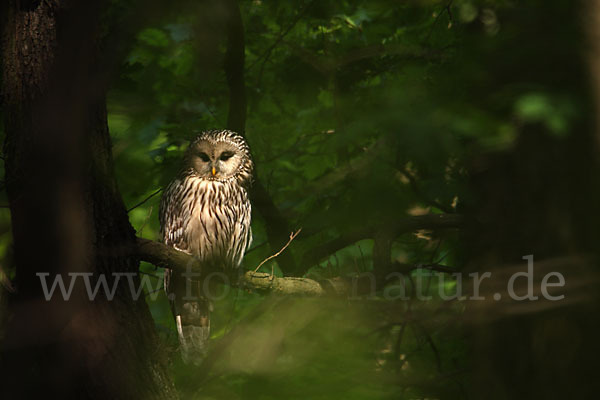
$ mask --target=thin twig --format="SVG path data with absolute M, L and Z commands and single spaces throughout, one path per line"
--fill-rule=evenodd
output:
M 162 291 L 164 289 L 162 285 L 161 284 L 161 288 L 160 286 L 159 288 L 148 292 L 145 297 L 146 297 L 154 293 Z
M 434 355 L 438 373 L 442 374 L 442 364 L 440 355 L 436 345 L 435 344 L 431 336 L 424 326 L 418 321 L 414 321 L 414 323 L 418 326 L 425 338 L 425 340 L 431 349 Z
M 162 190 L 163 192 L 163 188 L 161 188 L 159 189 L 153 193 L 137 204 L 127 210 L 127 213 L 131 212 L 134 209 L 144 204 L 148 201 L 153 197 L 160 193 Z
M 153 206 L 150 206 L 149 211 L 141 227 L 140 228 L 139 232 L 139 236 L 142 236 L 143 230 L 147 223 L 149 219 L 152 214 L 153 208 Z
M 395 363 L 399 359 L 400 359 L 400 352 L 404 335 L 408 322 L 406 321 L 402 323 L 401 324 L 400 331 L 399 331 L 394 351 L 394 359 Z M 402 361 L 399 365 L 400 370 L 406 361 L 404 358 L 404 360 L 399 360 Z
M 258 87 L 261 87 L 264 69 L 266 63 L 268 62 L 271 55 L 275 48 L 282 42 L 284 38 L 296 25 L 306 13 L 315 2 L 315 0 L 312 0 L 298 13 L 296 17 L 292 22 L 285 30 L 281 31 L 278 37 L 275 41 L 260 58 L 262 58 L 258 75 Z M 249 66 L 248 70 L 254 66 L 259 60 L 258 58 L 253 64 Z
M 264 264 L 268 261 L 278 256 L 284 251 L 300 232 L 301 232 L 302 228 L 299 228 L 295 233 L 291 233 L 288 242 L 276 253 L 268 257 L 261 262 L 253 272 L 257 272 L 263 264 Z
M 212 110 L 210 106 L 206 105 L 206 109 L 208 112 L 214 119 L 217 123 L 218 126 L 224 126 L 224 125 L 221 121 L 217 116 L 215 112 Z
M 254 246 L 245 252 L 245 256 L 246 255 L 267 244 L 269 242 L 267 241 L 263 241 L 263 242 L 259 244 Z
M 365 261 L 365 257 L 361 247 L 359 246 L 361 245 L 357 245 L 358 248 L 361 256 L 361 261 L 363 270 L 362 272 L 366 271 L 367 269 Z
M 152 273 L 150 273 L 143 271 L 139 271 L 140 274 L 146 275 L 153 278 L 158 279 L 160 279 L 163 278 Z
M 452 10 L 451 10 L 454 0 L 449 0 L 448 2 L 444 4 L 442 10 L 435 17 L 435 19 L 433 23 L 430 28 L 425 40 L 425 42 L 429 42 L 429 40 L 434 29 L 438 21 L 442 15 L 446 12 L 448 15 L 449 20 L 449 24 L 453 23 L 453 17 Z
M 294 27 L 300 20 L 308 10 L 315 2 L 315 0 L 312 0 L 300 11 L 292 21 L 285 29 L 281 29 L 277 38 L 266 51 L 257 58 L 246 68 L 246 72 L 250 71 L 256 64 L 262 60 L 261 69 L 260 75 L 262 76 L 262 72 L 265 63 L 266 63 L 272 52 L 277 46 Z
M 441 237 L 440 239 L 438 239 L 436 246 L 433 252 L 430 260 L 430 264 L 439 264 L 440 262 L 441 261 L 435 262 L 435 256 L 441 246 L 441 244 L 443 240 Z

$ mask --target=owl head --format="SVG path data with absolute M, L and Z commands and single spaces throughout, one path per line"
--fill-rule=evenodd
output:
M 235 180 L 242 184 L 249 184 L 251 180 L 253 168 L 253 164 L 248 146 L 244 138 L 240 135 L 234 132 L 226 130 L 212 130 L 203 132 L 192 141 L 186 152 L 185 159 L 186 169 L 198 177 L 205 180 L 225 182 Z

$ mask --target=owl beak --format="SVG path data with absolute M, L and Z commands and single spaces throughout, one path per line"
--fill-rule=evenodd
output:
M 212 175 L 215 176 L 216 174 L 216 170 L 214 166 L 212 168 Z

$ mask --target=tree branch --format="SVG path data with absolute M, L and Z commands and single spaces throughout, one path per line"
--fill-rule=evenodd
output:
M 232 285 L 258 291 L 267 291 L 285 294 L 295 294 L 315 296 L 325 295 L 328 291 L 317 281 L 306 278 L 287 277 L 283 278 L 264 273 L 249 271 L 240 276 L 236 271 L 225 271 L 219 268 L 208 268 L 200 263 L 197 258 L 158 242 L 138 237 L 136 255 L 142 260 L 162 268 L 168 268 L 178 272 L 186 272 L 190 270 L 200 274 L 199 279 L 204 279 L 213 272 L 226 273 Z M 329 285 L 334 288 L 340 285 Z
M 193 271 L 200 274 L 196 279 L 203 280 L 213 273 L 227 274 L 229 285 L 259 292 L 266 292 L 289 295 L 320 296 L 330 295 L 350 297 L 373 295 L 387 284 L 398 277 L 396 273 L 407 274 L 416 269 L 423 268 L 441 272 L 454 272 L 449 267 L 434 265 L 414 265 L 394 263 L 388 269 L 346 277 L 337 277 L 319 281 L 307 278 L 291 277 L 278 277 L 268 273 L 261 273 L 250 271 L 240 274 L 238 270 L 227 271 L 217 267 L 208 267 L 199 262 L 197 258 L 158 242 L 137 237 L 137 247 L 134 254 L 141 260 L 162 268 L 168 268 L 180 273 Z
M 421 229 L 441 229 L 458 228 L 463 222 L 463 216 L 455 214 L 429 214 L 429 215 L 405 217 L 397 220 L 393 220 L 387 227 L 375 226 L 367 226 L 347 233 L 335 239 L 314 248 L 308 253 L 304 255 L 302 264 L 306 266 L 310 266 L 319 262 L 324 258 L 358 241 L 369 238 L 373 238 L 379 231 L 386 230 L 390 231 L 393 238 L 405 233 Z
M 398 44 L 390 44 L 386 45 L 380 44 L 371 45 L 351 50 L 343 55 L 337 56 L 323 56 L 302 47 L 292 42 L 282 41 L 294 54 L 307 64 L 323 75 L 328 76 L 334 71 L 340 68 L 362 60 L 384 56 L 394 56 L 409 59 L 421 59 L 431 61 L 437 61 L 443 58 L 443 49 L 435 50 Z

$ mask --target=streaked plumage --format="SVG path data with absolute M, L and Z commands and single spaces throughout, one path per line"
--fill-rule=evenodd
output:
M 165 244 L 197 257 L 205 264 L 226 269 L 238 267 L 252 239 L 250 227 L 251 207 L 248 196 L 248 191 L 252 178 L 253 165 L 248 147 L 243 137 L 232 131 L 205 131 L 191 143 L 184 157 L 184 166 L 176 178 L 169 184 L 162 197 L 160 208 L 161 235 Z M 205 354 L 210 331 L 210 301 L 202 293 L 200 284 L 193 282 L 191 295 L 198 298 L 194 300 L 183 299 L 186 294 L 186 278 L 167 270 L 165 274 L 165 287 L 177 325 L 183 359 L 187 362 L 199 363 Z

